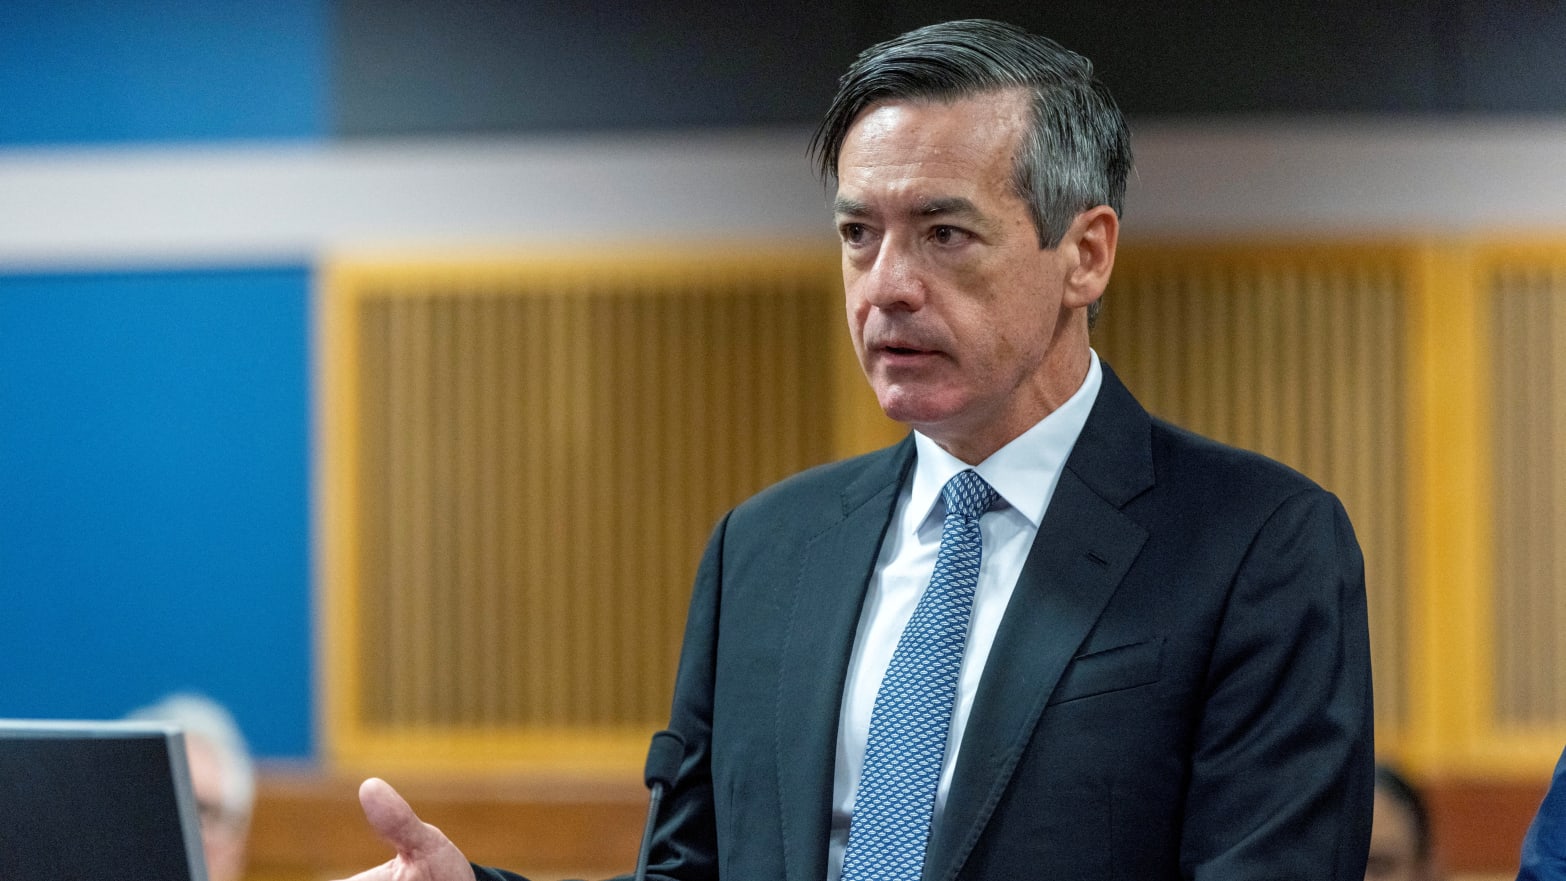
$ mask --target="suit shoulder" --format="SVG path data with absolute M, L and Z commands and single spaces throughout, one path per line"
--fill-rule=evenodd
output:
M 866 500 L 899 480 L 904 466 L 911 460 L 904 443 L 851 458 L 815 466 L 794 474 L 762 490 L 738 505 L 731 516 L 739 522 L 758 517 L 776 523 L 780 517 L 798 518 L 803 521 L 836 520 L 857 501 Z
M 1155 487 L 1125 509 L 1129 515 L 1158 532 L 1163 542 L 1186 548 L 1224 548 L 1249 552 L 1265 534 L 1294 547 L 1336 548 L 1340 559 L 1353 570 L 1361 566 L 1357 542 L 1346 510 L 1336 496 L 1293 468 L 1255 452 L 1233 447 L 1155 419 L 1152 434 Z
M 1273 506 L 1285 499 L 1302 493 L 1330 495 L 1312 479 L 1291 467 L 1257 452 L 1228 445 L 1157 418 L 1152 418 L 1152 443 L 1155 473 L 1159 484 L 1209 498 L 1213 504 L 1248 506 L 1252 504 Z

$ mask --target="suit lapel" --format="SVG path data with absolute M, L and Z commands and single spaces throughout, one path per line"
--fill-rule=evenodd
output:
M 1062 673 L 1093 626 L 1146 540 L 1147 531 L 1119 509 L 1152 484 L 1149 418 L 1105 365 L 1100 395 L 1062 473 L 996 637 L 968 721 L 944 815 L 932 838 L 923 876 L 930 881 L 954 878 L 977 840 L 1007 784 Z
M 775 724 L 778 765 L 779 808 L 784 830 L 784 877 L 793 881 L 818 881 L 825 876 L 838 725 L 842 691 L 866 589 L 902 483 L 913 460 L 912 438 L 874 458 L 861 476 L 846 486 L 842 493 L 842 519 L 814 538 L 805 548 L 797 576 L 780 669 Z

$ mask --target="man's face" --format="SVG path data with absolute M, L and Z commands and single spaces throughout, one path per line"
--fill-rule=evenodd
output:
M 1061 295 L 1068 266 L 1056 250 L 1042 250 L 1028 207 L 1012 186 L 1015 158 L 1030 112 L 1025 92 L 998 92 L 948 103 L 895 100 L 872 105 L 852 125 L 840 149 L 835 217 L 841 238 L 847 312 L 852 339 L 863 370 L 890 418 L 920 429 L 958 457 L 975 463 L 1041 419 L 1073 393 L 1087 370 L 1086 323 L 1074 321 Z

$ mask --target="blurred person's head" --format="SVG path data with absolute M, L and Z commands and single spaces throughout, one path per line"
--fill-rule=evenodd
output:
M 244 874 L 246 844 L 255 794 L 254 766 L 243 736 L 228 711 L 208 698 L 191 694 L 175 694 L 131 713 L 130 719 L 170 723 L 183 729 L 192 784 L 198 808 L 209 881 L 238 881 Z
M 1365 877 L 1366 881 L 1436 881 L 1439 877 L 1434 856 L 1431 830 L 1428 813 L 1422 797 L 1418 790 L 1395 770 L 1385 764 L 1377 764 L 1373 820 L 1369 857 Z

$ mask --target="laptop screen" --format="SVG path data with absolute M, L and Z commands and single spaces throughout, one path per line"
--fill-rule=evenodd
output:
M 206 881 L 198 817 L 191 788 L 183 736 L 175 726 L 144 722 L 66 722 L 0 720 L 0 879 L 57 879 L 61 881 L 99 881 L 106 878 L 142 881 Z

